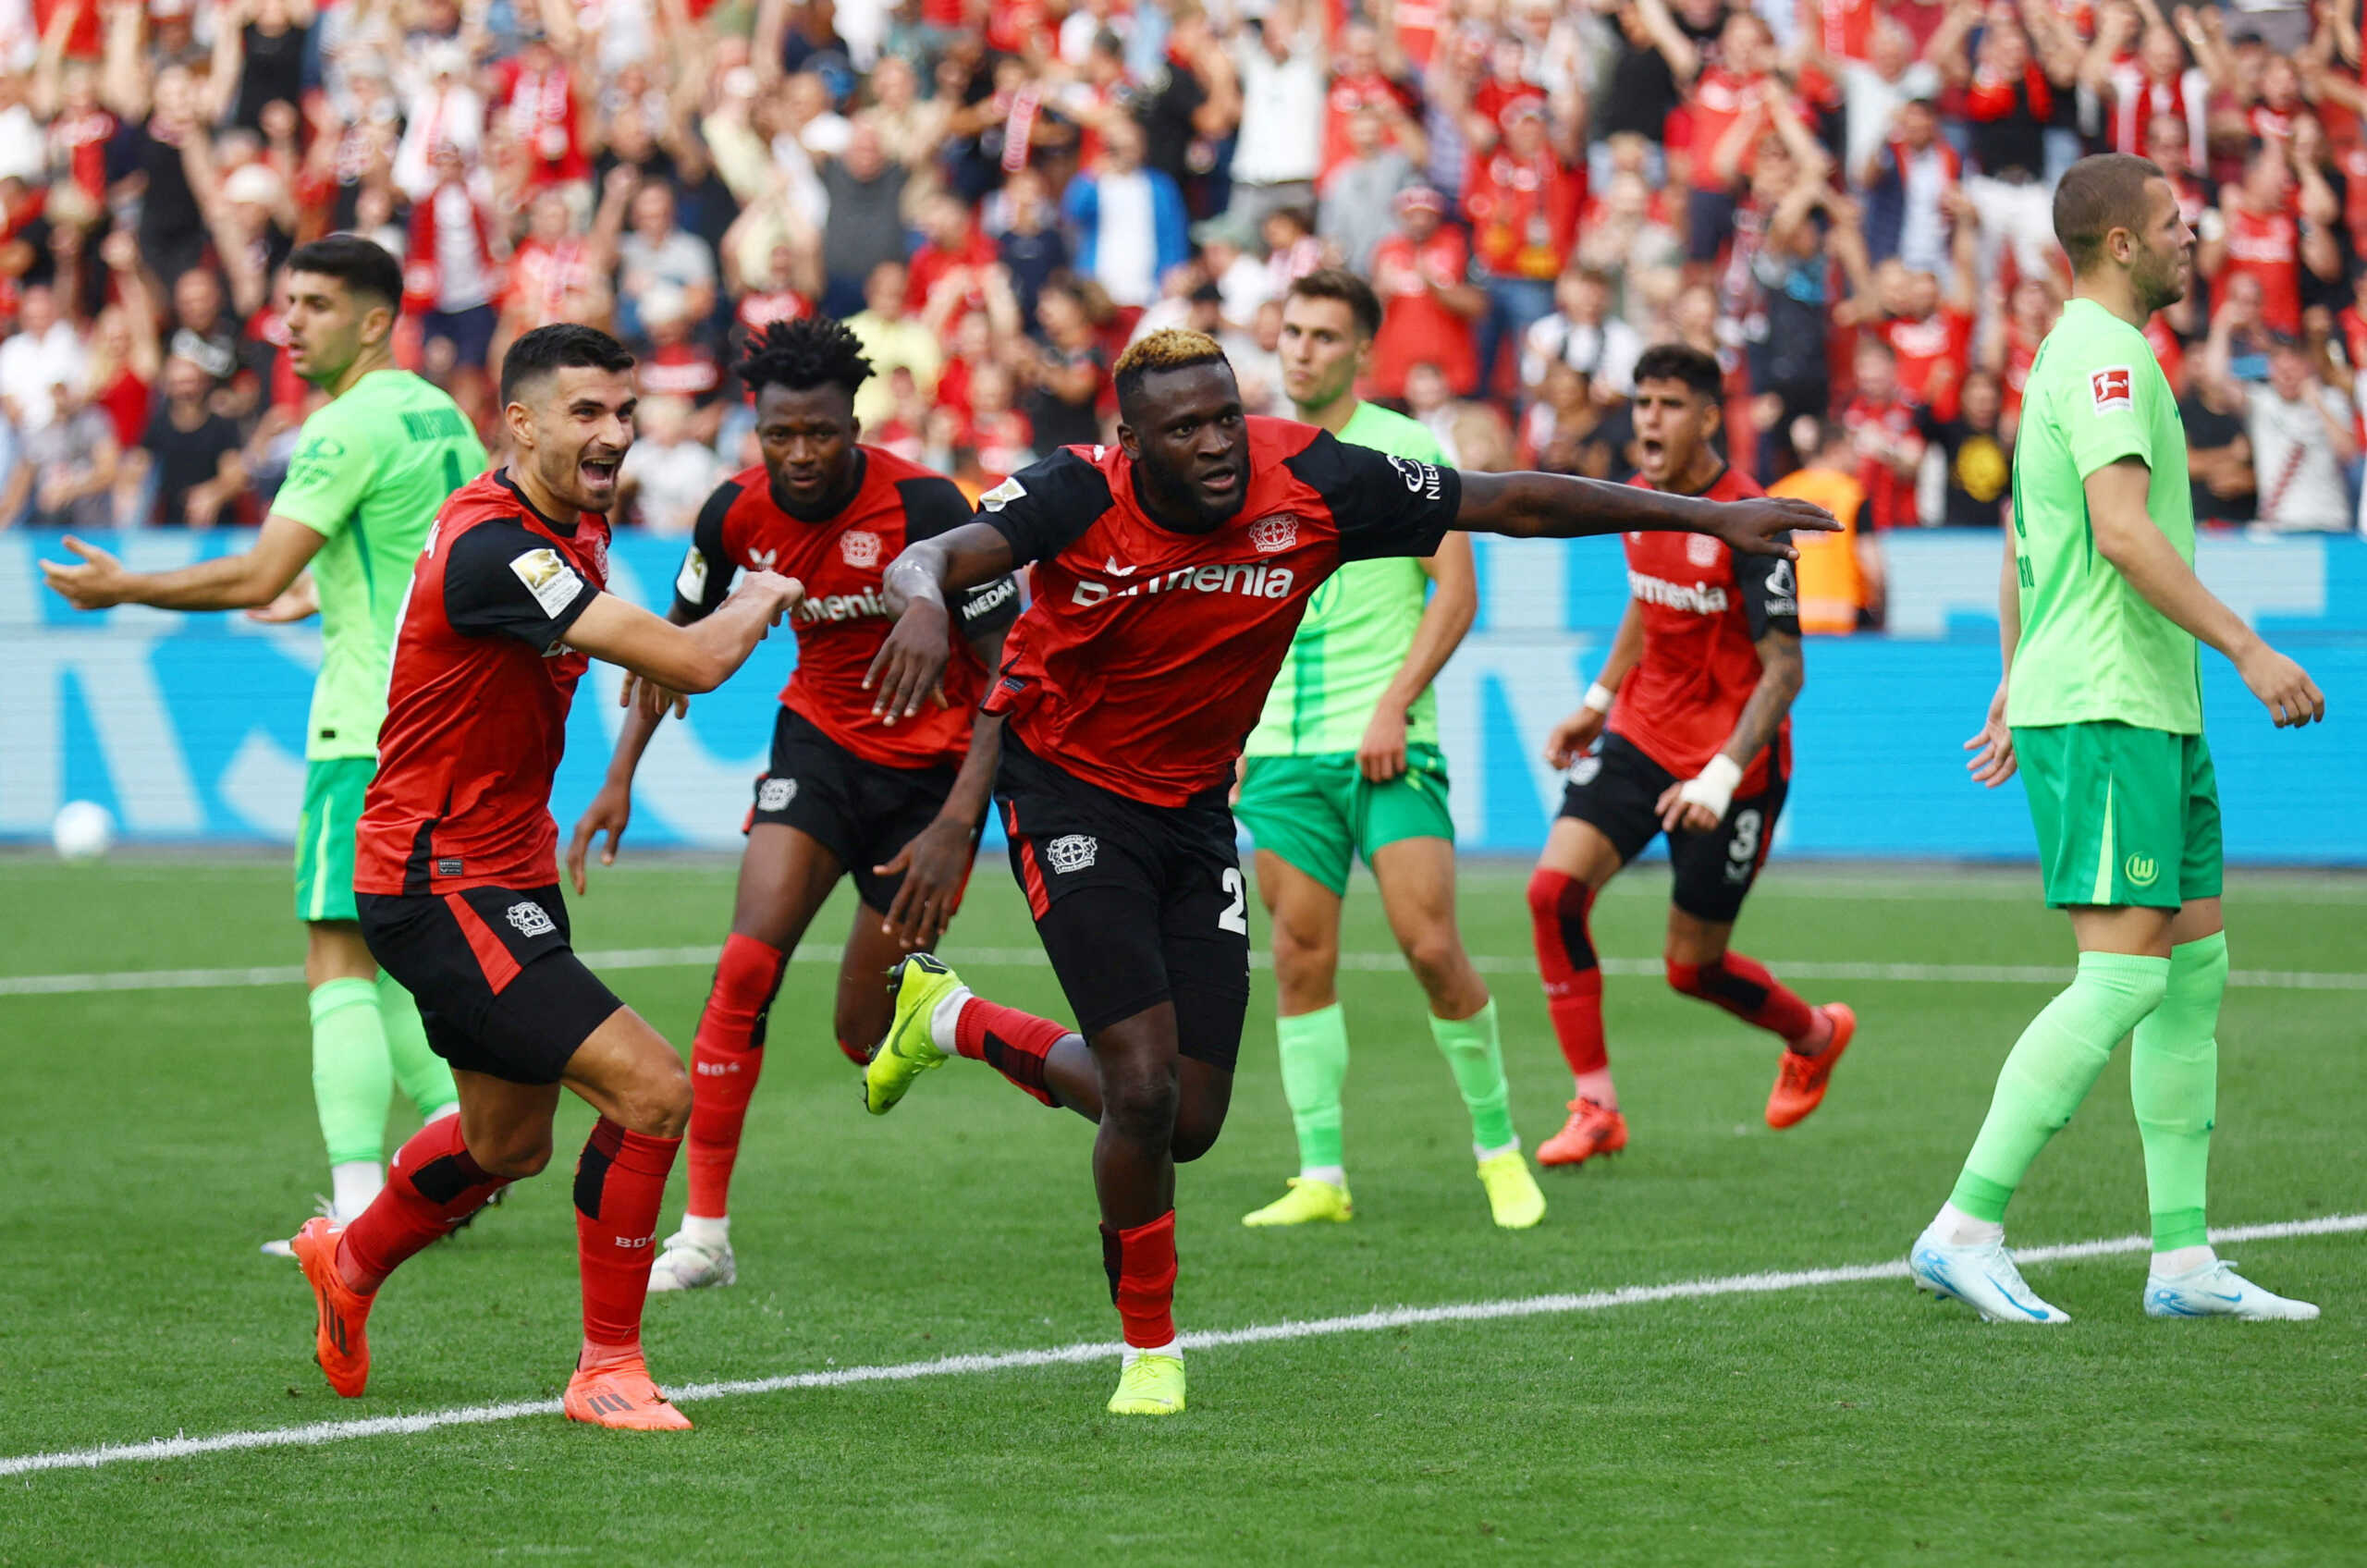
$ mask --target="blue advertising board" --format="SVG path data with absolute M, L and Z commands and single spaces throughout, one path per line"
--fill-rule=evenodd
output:
M 236 615 L 182 615 L 135 607 L 80 615 L 43 586 L 36 560 L 64 557 L 54 534 L 0 536 L 0 839 L 43 837 L 62 802 L 84 798 L 107 805 L 131 840 L 284 843 L 292 834 L 300 797 L 305 706 L 320 648 L 315 626 L 263 627 Z M 1795 711 L 1795 779 L 1777 845 L 1793 855 L 2028 859 L 2033 847 L 2019 790 L 1981 790 L 1966 781 L 1960 743 L 1976 728 L 1996 680 L 1996 535 L 1933 533 L 1890 540 L 1891 629 L 1887 635 L 1810 640 L 1807 687 Z M 2329 695 L 2332 722 L 2300 733 L 2275 731 L 2223 659 L 2205 654 L 2205 687 L 2232 859 L 2258 864 L 2367 864 L 2367 548 L 2351 538 L 2259 540 L 2226 535 L 2203 542 L 2198 569 L 2218 594 L 2308 667 Z M 1479 621 L 1438 683 L 1458 834 L 1466 851 L 1527 855 L 1542 843 L 1561 783 L 1539 753 L 1549 727 L 1576 705 L 1618 623 L 1626 590 L 1617 541 L 1515 541 L 1479 538 Z M 779 631 L 726 689 L 693 702 L 688 722 L 662 726 L 641 767 L 631 842 L 649 846 L 732 846 L 765 756 L 776 696 L 795 657 L 792 639 Z M 579 694 L 553 809 L 569 825 L 597 786 L 619 726 L 619 672 L 597 665 Z M 644 604 L 663 605 L 682 543 L 627 534 L 612 549 L 613 591 Z M 99 539 L 137 569 L 167 569 L 239 546 L 240 533 L 147 533 Z

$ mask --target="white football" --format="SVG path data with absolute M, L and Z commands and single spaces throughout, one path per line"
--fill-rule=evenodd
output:
M 60 858 L 69 861 L 92 860 L 104 856 L 111 849 L 115 835 L 115 822 L 111 813 L 104 806 L 90 801 L 74 801 L 60 808 L 53 823 L 53 843 Z

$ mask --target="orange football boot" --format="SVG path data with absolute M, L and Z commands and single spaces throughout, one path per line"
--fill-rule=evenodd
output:
M 333 1389 L 344 1398 L 357 1398 L 364 1391 L 369 1373 L 369 1354 L 364 1329 L 367 1316 L 375 1297 L 352 1291 L 343 1280 L 335 1259 L 344 1227 L 323 1216 L 306 1221 L 290 1243 L 316 1301 L 316 1358 Z
M 1771 1128 L 1781 1130 L 1795 1125 L 1816 1109 L 1824 1096 L 1831 1073 L 1851 1041 L 1857 1023 L 1853 1010 L 1845 1004 L 1829 1002 L 1818 1010 L 1831 1021 L 1832 1034 L 1826 1048 L 1812 1058 L 1786 1049 L 1782 1056 L 1778 1075 L 1766 1106 L 1765 1121 Z
M 692 1429 L 693 1424 L 667 1401 L 649 1376 L 644 1359 L 637 1357 L 594 1369 L 577 1368 L 562 1399 L 567 1418 L 616 1429 L 650 1431 Z
M 1576 1166 L 1594 1157 L 1620 1152 L 1627 1144 L 1627 1129 L 1622 1112 L 1583 1098 L 1569 1102 L 1570 1116 L 1564 1129 L 1539 1145 L 1536 1155 L 1540 1167 Z

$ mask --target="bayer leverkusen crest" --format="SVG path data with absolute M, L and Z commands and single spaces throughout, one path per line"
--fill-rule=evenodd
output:
M 881 556 L 883 542 L 877 533 L 863 530 L 850 530 L 841 535 L 840 547 L 842 557 L 847 565 L 857 570 L 868 570 L 877 565 Z
M 1277 554 L 1293 548 L 1295 545 L 1299 520 L 1294 514 L 1274 514 L 1259 520 L 1249 528 L 1249 538 L 1255 548 L 1264 554 Z

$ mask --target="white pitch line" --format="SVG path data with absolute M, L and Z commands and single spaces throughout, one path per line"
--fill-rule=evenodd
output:
M 1765 1271 L 1660 1284 L 1420 1307 L 1402 1306 L 1343 1316 L 1184 1333 L 1180 1341 L 1187 1350 L 1247 1345 L 1425 1326 L 1588 1313 L 1650 1303 L 1767 1293 L 1905 1278 L 1907 1263 L 1895 1258 L 1882 1263 L 1792 1271 Z M 307 1447 L 360 1438 L 414 1435 L 448 1427 L 484 1425 L 560 1413 L 559 1401 L 543 1400 L 467 1406 L 416 1414 L 129 1443 L 0 1458 L 0 1476 L 189 1458 L 267 1448 Z M 1076 1364 L 1115 1358 L 1125 1348 L 1119 1342 L 1095 1342 L 678 1386 L 669 1397 L 680 1403 Z M 2367 1212 L 2218 1229 L 2209 1234 L 2214 1244 L 2367 1231 Z M 2149 1251 L 2150 1236 L 2129 1235 L 2015 1251 L 2017 1263 L 2028 1266 Z
M 169 989 L 251 988 L 301 983 L 304 970 L 296 965 L 0 976 L 0 996 L 93 994 Z M 1762 959 L 1780 974 L 1809 980 L 1936 984 L 2061 986 L 2072 977 L 2069 968 L 2042 964 L 1954 964 L 1849 962 L 1809 959 Z M 589 950 L 579 955 L 593 970 L 630 970 L 706 966 L 717 961 L 717 948 L 703 946 Z M 2367 973 L 2240 970 L 2231 971 L 2228 983 L 2238 987 L 2310 991 L 2367 991 Z M 1049 962 L 1039 948 L 948 948 L 942 954 L 950 962 L 971 967 L 1046 967 Z M 1394 973 L 1405 967 L 1402 955 L 1384 951 L 1350 951 L 1340 954 L 1340 967 L 1354 972 Z M 1605 974 L 1657 979 L 1664 971 L 1660 959 L 1605 957 L 1599 962 Z M 1534 960 L 1527 956 L 1472 955 L 1474 967 L 1486 974 L 1535 974 Z M 837 965 L 840 955 L 819 945 L 795 953 L 793 962 Z M 1270 968 L 1270 957 L 1253 951 L 1253 967 Z

